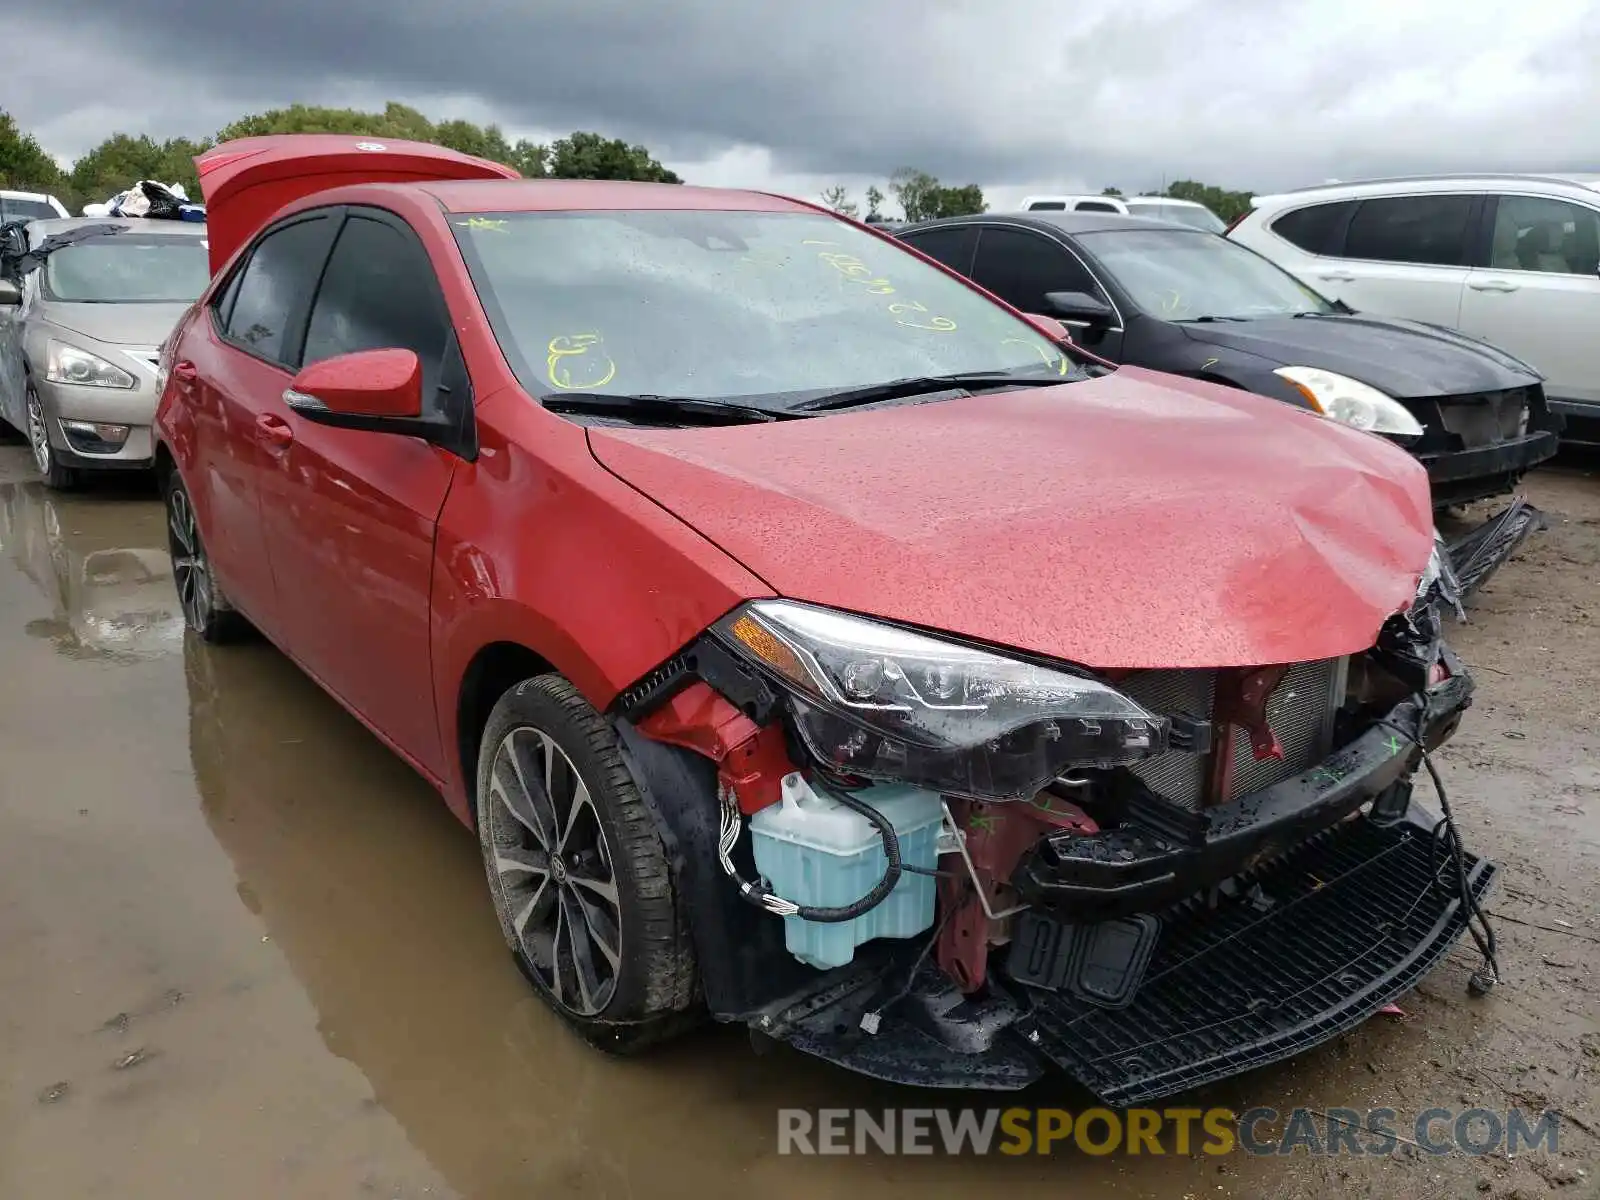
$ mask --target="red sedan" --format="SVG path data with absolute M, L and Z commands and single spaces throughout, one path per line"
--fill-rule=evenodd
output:
M 1472 682 L 1439 638 L 1440 566 L 1424 469 L 1382 440 L 1254 395 L 1095 361 L 1046 319 L 1028 318 L 891 238 L 792 198 L 665 185 L 517 180 L 508 169 L 429 146 L 303 135 L 225 143 L 201 158 L 215 280 L 165 344 L 158 438 L 177 583 L 192 630 L 215 642 L 253 625 L 426 777 L 481 840 L 489 889 L 517 964 L 559 1013 L 598 1045 L 634 1049 L 710 1014 L 858 1070 L 912 1083 L 1013 1088 L 1062 1067 L 1115 1103 L 1159 1095 L 1296 1052 L 1350 1026 L 1413 984 L 1464 931 L 1495 871 L 1411 798 L 1411 777 L 1468 706 Z

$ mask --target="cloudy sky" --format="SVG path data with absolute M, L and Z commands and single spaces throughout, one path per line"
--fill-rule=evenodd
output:
M 293 102 L 374 107 L 395 98 L 438 118 L 496 121 L 512 135 L 544 139 L 582 127 L 642 142 L 692 182 L 763 187 L 811 196 L 835 181 L 859 191 L 902 165 L 917 165 L 949 183 L 981 182 L 994 208 L 1034 191 L 1150 188 L 1183 177 L 1260 191 L 1362 175 L 1457 169 L 1599 169 L 1600 0 L 1248 0 L 587 0 L 51 0 L 12 10 L 6 84 L 4 106 L 54 154 L 68 160 L 115 130 L 167 136 L 209 134 L 237 115 Z

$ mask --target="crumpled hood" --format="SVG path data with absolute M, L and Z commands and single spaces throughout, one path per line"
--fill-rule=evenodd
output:
M 59 328 L 80 334 L 94 340 L 110 344 L 137 347 L 155 347 L 162 343 L 189 307 L 187 303 L 84 303 L 50 302 L 43 306 L 42 316 Z
M 1412 457 L 1381 439 L 1248 393 L 1129 367 L 1094 381 L 789 422 L 681 430 L 589 428 L 591 450 L 603 465 L 692 526 L 785 596 L 955 633 L 1103 669 L 1276 664 L 1355 653 L 1372 645 L 1385 618 L 1411 601 L 1434 540 L 1426 472 Z
M 1282 366 L 1294 365 L 1318 368 L 1354 378 L 1397 398 L 1410 399 L 1460 395 L 1530 386 L 1542 378 L 1526 364 L 1496 348 L 1453 330 L 1418 322 L 1355 314 L 1298 318 L 1276 317 L 1237 322 L 1186 323 L 1181 327 L 1194 340 L 1256 355 Z

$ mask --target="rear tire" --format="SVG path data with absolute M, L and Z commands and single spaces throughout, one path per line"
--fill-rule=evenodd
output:
M 593 1045 L 613 1053 L 632 1053 L 665 1040 L 698 1022 L 697 970 L 687 917 L 654 819 L 623 762 L 612 726 L 561 676 L 541 674 L 507 691 L 492 710 L 481 740 L 477 774 L 476 815 L 488 884 L 504 936 L 519 968 L 551 1007 Z
M 237 640 L 248 632 L 249 624 L 232 606 L 215 577 L 201 537 L 191 498 L 175 468 L 167 471 L 162 483 L 174 580 L 186 623 L 200 638 L 209 643 L 224 643 Z

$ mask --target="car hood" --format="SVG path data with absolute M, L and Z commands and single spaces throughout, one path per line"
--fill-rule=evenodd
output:
M 141 347 L 159 346 L 190 306 L 180 303 L 74 303 L 56 302 L 43 305 L 40 315 L 58 328 L 77 333 L 94 340 L 110 344 Z
M 1308 317 L 1270 317 L 1238 322 L 1185 323 L 1181 326 L 1191 339 L 1259 356 L 1276 364 L 1314 367 L 1348 376 L 1397 398 L 1414 399 L 1508 389 L 1536 384 L 1542 379 L 1530 366 L 1486 343 L 1446 328 L 1422 323 L 1355 314 Z
M 1411 601 L 1434 540 L 1426 472 L 1414 459 L 1381 439 L 1249 393 L 1130 367 L 1094 381 L 789 422 L 677 430 L 589 428 L 591 449 L 601 464 L 702 533 L 785 596 L 958 634 L 1103 669 L 1277 664 L 1356 653 L 1372 644 L 1384 619 Z

